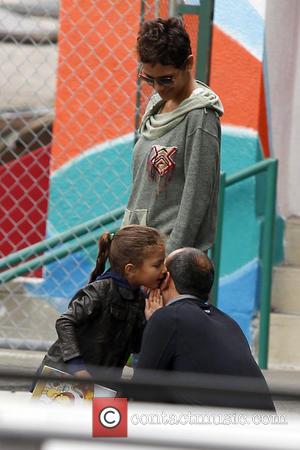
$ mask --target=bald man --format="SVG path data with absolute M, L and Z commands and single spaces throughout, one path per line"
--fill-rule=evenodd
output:
M 248 343 L 242 331 L 236 322 L 220 310 L 208 304 L 208 298 L 214 279 L 214 271 L 213 264 L 205 253 L 193 248 L 183 248 L 173 252 L 166 258 L 167 276 L 161 288 L 164 306 L 156 311 L 150 319 L 145 330 L 137 369 L 154 369 L 163 370 L 249 377 L 259 380 L 259 385 L 265 395 L 261 395 L 256 401 L 252 395 L 250 401 L 241 401 L 241 407 L 253 407 L 274 410 L 274 406 L 269 394 L 265 380 L 251 353 Z M 201 398 L 191 402 L 201 404 Z

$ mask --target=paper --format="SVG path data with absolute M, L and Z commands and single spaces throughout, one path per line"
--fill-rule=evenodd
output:
M 32 396 L 33 399 L 38 399 L 44 403 L 61 402 L 65 404 L 74 404 L 89 400 L 98 397 L 115 397 L 117 392 L 113 390 L 100 385 L 83 382 L 82 383 L 78 377 L 78 383 L 73 381 L 72 382 L 68 381 L 70 374 L 48 366 L 44 366 L 42 372 L 43 375 L 54 376 L 59 376 L 60 380 L 54 381 L 39 380 L 36 384 Z M 66 378 L 66 380 L 62 380 L 61 377 Z

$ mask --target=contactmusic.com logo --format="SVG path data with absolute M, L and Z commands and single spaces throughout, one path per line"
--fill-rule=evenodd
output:
M 127 420 L 127 408 L 128 398 L 93 398 L 93 437 L 128 437 Z

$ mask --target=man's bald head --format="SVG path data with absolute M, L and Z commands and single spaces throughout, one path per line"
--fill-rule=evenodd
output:
M 207 298 L 212 286 L 214 278 L 214 268 L 212 262 L 205 253 L 197 249 L 188 247 L 186 248 L 178 249 L 172 252 L 166 259 L 166 266 L 172 278 L 177 291 L 180 294 L 186 294 L 195 295 L 202 298 Z

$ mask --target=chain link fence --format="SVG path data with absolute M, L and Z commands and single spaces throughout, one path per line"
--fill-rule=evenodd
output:
M 97 249 L 97 237 L 106 229 L 118 228 L 121 222 L 120 208 L 127 203 L 131 182 L 131 152 L 135 138 L 135 132 L 146 103 L 151 93 L 151 89 L 138 83 L 135 47 L 136 35 L 141 21 L 156 17 L 176 14 L 177 2 L 165 0 L 112 0 L 76 2 L 52 0 L 1 0 L 0 6 L 0 268 L 2 279 L 0 286 L 0 348 L 45 349 L 55 337 L 54 321 L 66 307 L 73 294 L 86 283 L 95 260 Z M 197 38 L 198 18 L 186 16 L 185 20 L 195 48 Z M 47 244 L 31 254 L 24 255 L 23 251 L 45 240 Z M 100 218 L 112 212 L 116 212 L 106 221 Z M 78 228 L 87 222 L 91 225 L 78 232 Z M 17 251 L 20 259 L 13 259 Z M 58 246 L 51 245 L 56 238 Z M 192 5 L 200 2 L 186 1 Z

